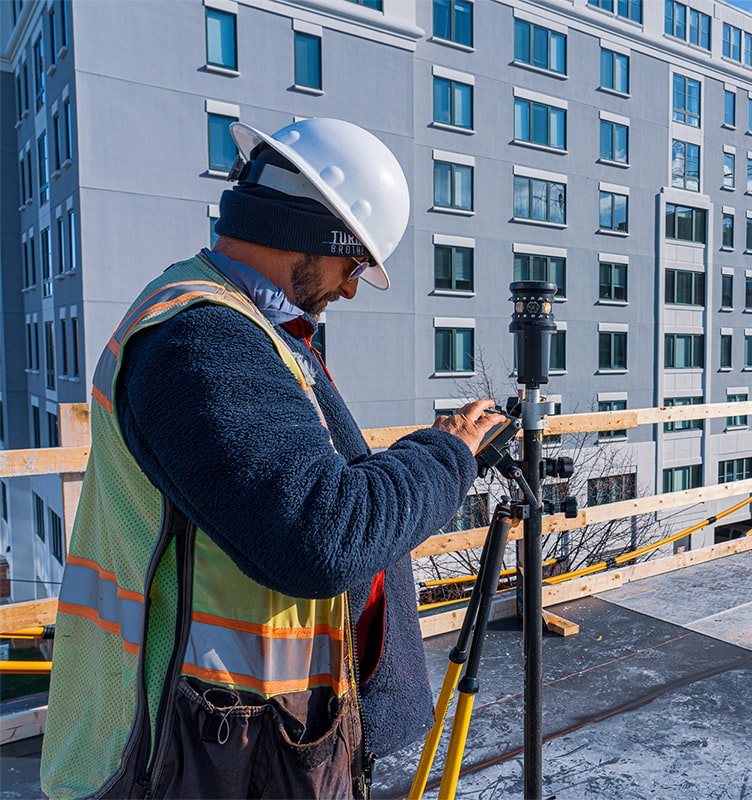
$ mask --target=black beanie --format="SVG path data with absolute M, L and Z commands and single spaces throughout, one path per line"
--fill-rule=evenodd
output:
M 304 197 L 295 197 L 249 181 L 243 181 L 230 190 L 223 192 L 220 202 L 220 216 L 215 225 L 215 233 L 268 247 L 287 251 L 324 256 L 350 256 L 358 258 L 368 257 L 368 252 L 342 221 L 316 200 Z

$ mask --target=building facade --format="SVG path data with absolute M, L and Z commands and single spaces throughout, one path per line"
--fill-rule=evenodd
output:
M 407 234 L 388 265 L 394 288 L 384 294 L 363 286 L 355 302 L 330 305 L 324 323 L 326 358 L 361 427 L 421 424 L 491 387 L 501 403 L 515 388 L 508 284 L 515 279 L 544 278 L 558 283 L 549 396 L 562 413 L 749 399 L 752 350 L 752 16 L 718 0 L 200 0 L 119 1 L 9 0 L 0 4 L 1 243 L 0 438 L 5 449 L 58 445 L 58 404 L 87 401 L 94 365 L 114 326 L 144 283 L 171 263 L 210 244 L 226 175 L 235 154 L 226 126 L 236 118 L 268 131 L 309 116 L 340 116 L 372 130 L 397 154 L 411 185 L 412 209 Z M 653 494 L 752 476 L 752 434 L 743 415 L 720 420 L 670 424 L 602 434 L 592 447 L 618 448 L 631 466 L 588 479 L 589 502 L 618 499 L 640 489 Z M 2 548 L 9 563 L 15 600 L 54 595 L 65 557 L 60 480 L 52 476 L 2 481 Z M 685 543 L 696 548 L 713 542 L 714 531 L 708 528 Z M 709 503 L 681 518 L 691 522 L 719 510 Z

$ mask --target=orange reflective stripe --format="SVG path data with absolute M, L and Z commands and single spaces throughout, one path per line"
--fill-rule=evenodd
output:
M 323 686 L 330 686 L 339 697 L 346 693 L 350 687 L 348 679 L 337 680 L 328 674 L 310 675 L 300 679 L 276 681 L 260 681 L 248 675 L 234 673 L 222 670 L 215 670 L 198 667 L 192 664 L 185 663 L 182 670 L 183 674 L 189 675 L 215 683 L 230 684 L 235 686 L 253 690 L 266 696 L 270 696 L 293 692 L 299 692 Z
M 194 621 L 217 626 L 272 639 L 308 639 L 314 636 L 326 635 L 333 639 L 340 641 L 344 641 L 344 630 L 324 623 L 315 625 L 311 627 L 298 627 L 286 628 L 269 625 L 233 620 L 202 612 L 194 611 L 192 617 Z
M 136 655 L 140 654 L 140 644 L 129 642 L 123 639 L 121 635 L 121 629 L 118 623 L 109 621 L 104 619 L 92 608 L 62 601 L 58 601 L 58 611 L 64 613 L 74 616 L 85 618 L 95 623 L 99 628 L 108 633 L 117 636 L 126 652 Z

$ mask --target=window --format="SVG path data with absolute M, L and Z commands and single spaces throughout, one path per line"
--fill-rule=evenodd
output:
M 599 332 L 599 370 L 604 371 L 616 370 L 623 371 L 627 369 L 627 332 Z
M 41 432 L 40 411 L 38 406 L 32 404 L 32 444 L 34 448 L 41 448 L 42 445 L 41 440 Z
M 62 529 L 62 522 L 60 516 L 50 509 L 49 512 L 50 536 L 50 547 L 52 554 L 57 561 L 62 564 L 64 555 Z
M 45 526 L 44 503 L 41 497 L 34 492 L 32 492 L 34 511 L 34 531 L 41 541 L 45 542 Z
M 434 76 L 434 122 L 450 125 L 467 129 L 473 129 L 473 86 L 457 81 L 441 77 Z
M 27 249 L 28 255 L 26 263 L 28 268 L 27 281 L 27 288 L 36 285 L 36 257 L 34 239 L 32 236 L 27 241 Z
M 627 273 L 628 265 L 623 263 L 599 262 L 599 299 L 612 301 L 627 302 Z
M 25 109 L 23 91 L 22 72 L 19 70 L 15 77 L 16 95 L 16 104 L 17 120 L 21 120 Z
M 673 90 L 672 99 L 674 120 L 694 127 L 700 127 L 700 82 L 679 74 L 675 74 L 673 78 Z
M 35 370 L 34 362 L 35 346 L 33 337 L 34 335 L 34 330 L 32 322 L 26 322 L 26 370 Z
M 752 334 L 749 333 L 745 333 L 744 344 L 744 369 L 752 369 Z
M 602 401 L 598 400 L 598 411 L 603 412 L 620 411 L 626 409 L 626 400 L 614 400 Z M 602 439 L 609 438 L 626 438 L 627 434 L 626 428 L 625 429 L 609 430 L 598 432 L 598 437 Z
M 642 0 L 588 0 L 588 5 L 594 6 L 608 12 L 616 14 L 616 16 L 631 20 L 638 23 L 642 23 Z
M 469 165 L 453 163 L 434 160 L 434 207 L 469 211 L 473 211 L 473 167 Z
M 552 371 L 557 371 L 561 372 L 566 371 L 566 329 L 558 329 L 552 333 L 550 341 L 550 354 L 549 369 Z
M 474 287 L 473 276 L 473 269 L 474 251 L 472 247 L 445 245 L 435 244 L 434 249 L 434 289 L 464 292 L 472 292 Z
M 734 91 L 724 90 L 724 124 L 731 127 L 735 127 L 736 123 L 736 112 L 735 105 L 736 95 Z
M 67 377 L 68 371 L 68 347 L 67 324 L 67 320 L 63 318 L 59 322 L 59 341 L 60 363 L 60 374 Z
M 664 356 L 665 368 L 681 369 L 698 368 L 704 367 L 704 334 L 665 334 L 664 341 L 665 352 Z
M 734 415 L 726 418 L 726 428 L 739 427 L 746 427 L 748 423 L 747 415 Z M 729 403 L 746 402 L 748 399 L 748 394 L 745 392 L 734 392 L 730 393 L 727 393 L 726 402 Z
M 601 230 L 610 230 L 628 233 L 628 196 L 608 191 L 601 191 L 599 202 L 599 225 Z
M 54 171 L 57 172 L 61 169 L 62 163 L 61 130 L 60 116 L 57 112 L 53 117 L 53 135 Z
M 746 251 L 752 251 L 752 216 L 748 216 L 746 219 Z
M 208 113 L 209 165 L 209 169 L 221 172 L 229 172 L 237 155 L 237 150 L 229 129 L 230 122 L 237 121 L 231 117 L 210 113 Z
M 206 8 L 206 57 L 208 65 L 222 67 L 233 71 L 237 70 L 237 15 L 211 8 Z
M 294 82 L 296 86 L 322 90 L 321 37 L 298 31 L 296 30 L 294 40 L 295 65 L 294 70 Z
M 700 188 L 700 145 L 674 139 L 672 143 L 672 186 L 698 192 Z
M 667 493 L 686 490 L 702 486 L 702 464 L 693 465 L 671 468 L 663 470 L 663 492 Z
M 79 377 L 80 373 L 79 362 L 79 338 L 78 321 L 77 317 L 71 317 L 71 346 L 70 373 L 71 377 Z
M 666 203 L 666 238 L 697 242 L 705 244 L 706 239 L 706 210 L 682 206 Z
M 59 435 L 58 418 L 56 414 L 47 411 L 48 435 L 48 447 L 59 447 Z
M 600 82 L 601 88 L 609 89 L 615 91 L 625 94 L 629 94 L 629 56 L 605 49 L 601 49 L 600 70 Z
M 733 309 L 733 274 L 723 274 L 721 277 L 721 307 L 724 309 Z
M 520 98 L 515 98 L 514 112 L 515 140 L 561 149 L 566 148 L 566 110 Z
M 45 227 L 41 232 L 40 247 L 40 252 L 42 279 L 43 297 L 52 297 L 52 240 L 49 227 Z
M 69 161 L 72 159 L 73 151 L 73 135 L 72 112 L 70 100 L 66 100 L 63 105 L 64 111 L 66 137 L 65 140 L 65 161 Z
M 724 22 L 723 27 L 723 56 L 736 61 L 741 61 L 741 30 Z
M 436 327 L 435 332 L 435 372 L 472 372 L 474 368 L 474 329 L 457 327 L 447 328 Z
M 746 275 L 745 278 L 745 310 L 752 310 L 752 275 Z
M 40 135 L 37 141 L 38 169 L 39 183 L 40 205 L 46 203 L 49 198 L 48 152 L 46 131 Z
M 27 193 L 26 188 L 27 184 L 25 168 L 25 160 L 23 156 L 19 159 L 19 185 L 21 192 L 21 196 L 22 204 L 28 203 L 30 198 Z
M 721 334 L 720 339 L 720 369 L 731 369 L 732 365 L 732 334 Z
M 56 223 L 57 241 L 58 245 L 57 250 L 57 274 L 63 274 L 65 270 L 65 259 L 64 261 L 66 240 L 65 231 L 65 225 L 63 216 L 62 215 L 56 218 Z
M 44 103 L 45 95 L 45 76 L 44 57 L 42 35 L 40 33 L 34 43 L 33 48 L 33 65 L 35 81 L 36 99 L 36 110 L 38 111 Z
M 50 7 L 48 17 L 49 22 L 50 60 L 51 65 L 56 63 L 57 52 L 58 48 L 57 43 L 56 17 L 54 5 Z
M 556 297 L 561 298 L 566 298 L 566 258 L 558 256 L 514 253 L 514 281 L 529 280 L 546 281 L 556 284 L 557 288 Z
M 718 469 L 718 483 L 720 484 L 744 480 L 752 478 L 752 457 L 744 457 L 719 462 Z
M 27 190 L 26 199 L 27 197 L 27 203 L 31 203 L 33 199 L 33 181 L 31 148 L 26 149 L 26 168 Z
M 514 58 L 516 62 L 522 63 L 560 74 L 566 74 L 566 35 L 517 19 L 515 25 Z
M 67 47 L 69 40 L 68 15 L 68 7 L 70 0 L 62 0 L 61 5 L 61 17 L 62 15 L 61 24 L 61 47 Z
M 469 47 L 473 47 L 473 4 L 467 0 L 433 0 L 433 33 L 434 37 Z
M 722 213 L 722 246 L 725 248 L 733 249 L 734 245 L 734 215 L 730 213 Z
M 745 65 L 752 66 L 752 34 L 744 32 L 744 39 L 743 58 Z
M 710 50 L 710 29 L 711 21 L 708 15 L 693 9 L 688 9 L 687 6 L 674 0 L 666 0 L 665 6 L 664 29 L 665 33 L 693 44 L 706 50 Z
M 735 154 L 730 152 L 724 152 L 723 157 L 723 187 L 729 189 L 735 188 Z
M 45 346 L 46 368 L 46 388 L 51 389 L 55 389 L 55 359 L 54 332 L 53 323 L 49 321 L 44 322 Z
M 566 220 L 565 208 L 566 204 L 566 184 L 558 181 L 551 181 L 516 175 L 514 181 L 514 216 L 517 218 L 561 224 L 565 224 Z
M 680 3 L 670 0 L 666 0 L 665 4 L 664 27 L 664 32 L 667 34 L 683 40 L 687 39 L 687 7 Z
M 628 126 L 605 120 L 600 120 L 600 158 L 604 160 L 616 162 L 625 164 L 628 163 Z
M 468 494 L 454 517 L 444 526 L 440 529 L 438 533 L 450 533 L 488 526 L 489 522 L 488 503 L 488 493 Z
M 676 432 L 690 430 L 703 430 L 703 419 L 687 419 L 685 420 L 678 420 L 664 423 L 664 432 Z M 687 397 L 664 398 L 664 406 L 671 407 L 698 405 L 703 403 L 703 399 L 701 396 Z
M 689 37 L 690 43 L 707 50 L 710 50 L 711 34 L 711 16 L 690 8 L 690 16 Z
M 75 213 L 75 209 L 68 209 L 68 222 L 67 259 L 68 271 L 75 271 L 77 267 L 77 237 Z
M 588 485 L 587 490 L 588 498 L 587 502 L 588 506 L 593 506 L 632 499 L 636 497 L 636 473 L 625 473 L 604 477 L 588 479 Z
M 379 11 L 383 11 L 383 4 L 382 0 L 348 0 L 349 2 L 353 2 L 359 5 L 375 10 Z
M 0 485 L 2 496 L 2 519 L 6 522 L 8 522 L 9 514 L 9 508 L 7 490 L 7 484 L 3 481 Z

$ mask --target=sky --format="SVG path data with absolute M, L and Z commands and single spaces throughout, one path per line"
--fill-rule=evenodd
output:
M 752 0 L 726 0 L 727 3 L 731 5 L 736 6 L 741 9 L 748 12 L 752 12 Z

